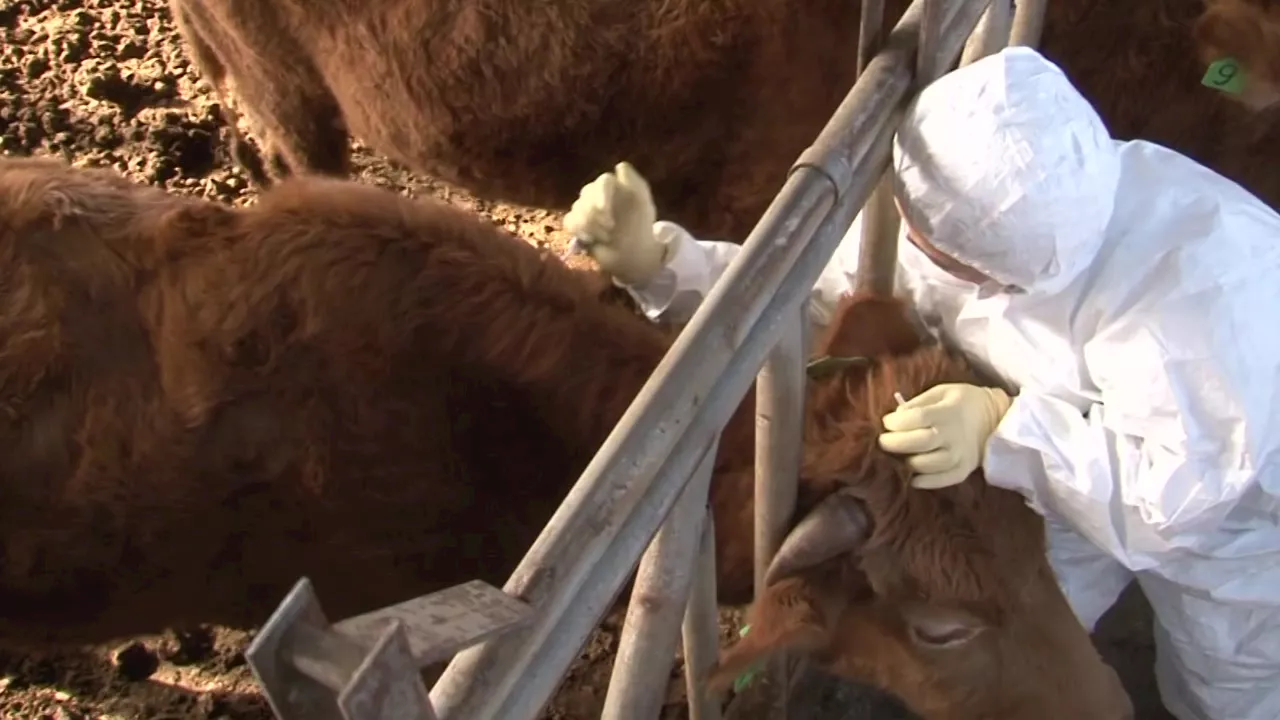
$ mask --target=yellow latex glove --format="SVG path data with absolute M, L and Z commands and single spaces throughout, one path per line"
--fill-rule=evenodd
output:
M 590 255 L 602 269 L 625 285 L 642 286 L 650 282 L 669 260 L 669 247 L 655 238 L 653 227 L 656 217 L 656 210 L 647 181 L 627 162 L 617 163 L 613 173 L 605 173 L 583 188 L 563 221 L 564 228 L 577 237 L 582 249 Z
M 879 436 L 879 447 L 890 453 L 909 455 L 907 463 L 916 474 L 912 481 L 913 488 L 938 489 L 960 483 L 982 464 L 986 443 L 1011 404 L 1010 398 L 1003 390 L 959 383 L 938 385 L 909 400 L 881 419 L 887 431 Z

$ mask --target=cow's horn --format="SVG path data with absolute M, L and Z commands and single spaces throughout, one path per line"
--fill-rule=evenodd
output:
M 765 581 L 766 586 L 840 555 L 858 550 L 869 536 L 870 526 L 863 504 L 845 489 L 827 497 L 811 510 L 806 516 L 786 537 L 766 572 Z

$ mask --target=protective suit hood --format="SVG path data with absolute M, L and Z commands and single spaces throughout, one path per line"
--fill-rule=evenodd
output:
M 1121 174 L 1117 147 L 1095 110 L 1082 98 L 1059 68 L 1030 48 L 1011 47 L 952 72 L 925 88 L 909 108 L 894 141 L 895 194 L 909 224 L 941 251 L 1004 285 L 1014 285 L 1029 293 L 1053 293 L 1062 289 L 1089 267 L 1104 240 Z

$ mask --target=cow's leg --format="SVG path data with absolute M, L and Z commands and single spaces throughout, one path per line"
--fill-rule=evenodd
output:
M 298 172 L 347 176 L 349 165 L 349 140 L 341 111 L 325 80 L 304 47 L 294 38 L 291 28 L 268 2 L 229 2 L 212 7 L 208 3 L 172 0 L 171 9 L 193 60 L 223 100 L 234 92 L 239 110 L 247 116 L 263 141 L 268 163 L 277 178 Z M 269 184 L 260 158 L 253 156 L 233 128 L 230 145 L 233 158 L 261 185 Z
M 290 58 L 288 52 L 255 46 L 255 52 L 228 59 L 228 72 L 233 80 L 242 111 L 248 115 L 263 138 L 268 162 L 275 177 L 283 177 L 296 173 L 347 176 L 349 167 L 349 139 L 339 106 L 320 73 L 300 50 Z M 289 48 L 293 43 L 280 41 L 281 48 Z
M 204 80 L 211 85 L 220 103 L 219 113 L 226 128 L 226 137 L 229 153 L 237 165 L 249 175 L 251 181 L 260 187 L 269 186 L 269 179 L 264 169 L 261 157 L 241 136 L 238 126 L 239 114 L 230 106 L 230 96 L 227 85 L 228 75 L 227 67 L 203 30 L 194 9 L 184 0 L 172 0 L 170 6 L 173 19 L 185 41 L 186 53 Z
M 324 88 L 281 87 L 270 84 L 265 87 L 256 87 L 251 90 L 252 98 L 246 97 L 246 105 L 266 139 L 272 173 L 279 178 L 296 173 L 315 173 L 346 177 L 349 171 L 349 139 L 337 103 Z

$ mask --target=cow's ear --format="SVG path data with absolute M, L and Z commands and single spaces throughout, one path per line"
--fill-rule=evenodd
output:
M 826 607 L 829 603 L 821 586 L 803 577 L 792 577 L 769 586 L 748 612 L 746 630 L 738 642 L 722 652 L 717 665 L 711 669 L 707 678 L 707 689 L 714 694 L 721 694 L 736 680 L 758 669 L 773 655 L 782 652 L 815 653 L 829 645 L 832 631 L 833 613 Z
M 1274 29 L 1262 2 L 1242 2 L 1238 0 L 1210 0 L 1205 3 L 1205 11 L 1193 22 L 1192 33 L 1202 60 L 1206 62 L 1212 62 L 1230 54 L 1245 62 L 1252 58 L 1269 56 L 1272 45 L 1268 36 Z M 1259 69 L 1250 67 L 1245 69 L 1255 70 Z

